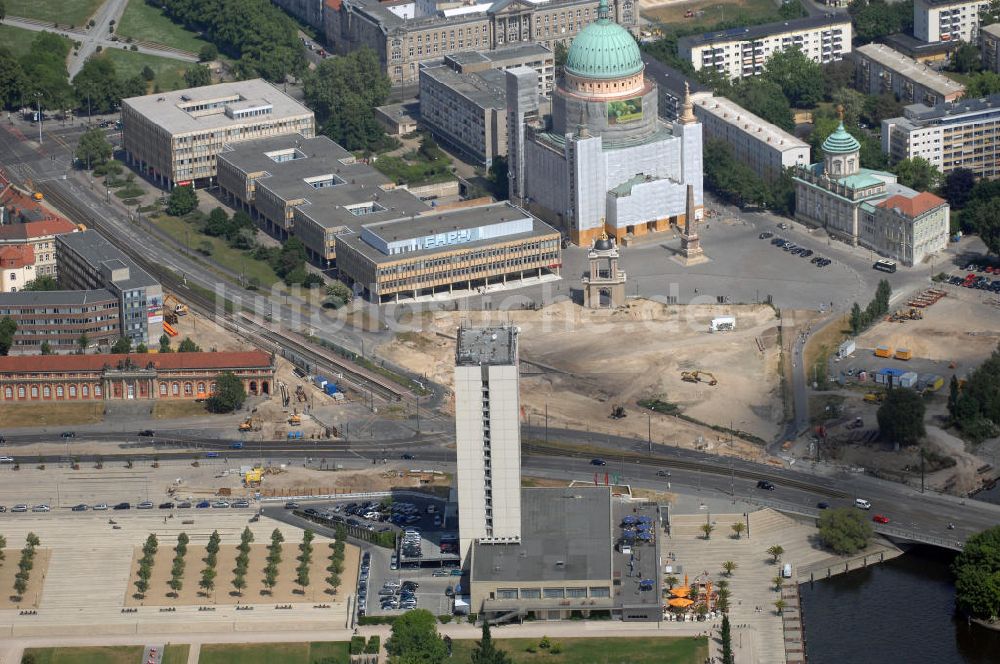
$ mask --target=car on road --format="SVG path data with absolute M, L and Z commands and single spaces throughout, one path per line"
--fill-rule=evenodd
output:
M 88 511 L 89 507 L 87 504 L 79 504 L 72 507 L 70 511 L 78 512 Z
M 7 507 L 3 505 L 0 505 L 0 513 L 4 513 L 7 512 Z
M 808 257 L 813 255 L 813 251 L 809 249 L 804 249 L 800 252 L 800 256 L 804 257 Z
M 150 429 L 140 430 L 137 434 L 140 437 L 155 437 L 155 432 Z
M 0 456 L 0 463 L 14 463 L 14 458 L 10 456 Z
M 27 512 L 29 509 L 28 505 L 24 504 L 16 504 L 10 511 L 14 513 L 18 513 Z
M 453 569 L 449 572 L 451 576 L 462 576 L 462 570 L 460 569 Z
M 785 230 L 789 228 L 789 225 L 783 222 L 781 222 L 776 225 L 780 229 Z
M 218 452 L 207 452 L 205 456 L 207 457 L 205 458 L 219 458 L 219 455 L 220 456 Z
M 250 506 L 248 501 L 244 500 L 237 500 L 232 504 L 232 508 L 247 508 Z
M 440 569 L 442 570 L 435 570 L 432 575 L 434 577 L 446 577 L 450 576 L 450 572 L 446 570 Z
M 164 502 L 159 505 L 159 509 L 171 509 L 175 507 L 175 504 L 172 502 Z
M 204 500 L 197 503 L 196 508 L 202 509 L 211 507 L 211 505 L 210 501 Z
M 137 509 L 145 510 L 154 508 L 153 502 L 147 500 L 141 502 L 137 505 Z
M 766 232 L 759 233 L 759 239 L 768 239 L 772 237 L 773 237 L 773 233 L 764 231 Z
M 879 514 L 873 515 L 873 522 L 881 524 L 888 524 L 891 520 L 886 516 Z
M 607 462 L 603 459 L 599 458 L 595 458 L 590 461 L 591 465 L 598 466 L 606 466 Z
M 212 507 L 222 509 L 226 508 L 230 508 L 230 503 L 223 500 L 219 500 L 212 503 Z
M 71 438 L 75 438 L 76 436 L 75 432 L 70 431 L 66 431 L 61 433 L 61 437 L 65 439 Z
M 177 503 L 176 507 L 180 509 L 187 509 L 192 507 L 192 503 L 188 501 L 184 501 Z
M 756 485 L 758 488 L 766 490 L 771 491 L 775 490 L 775 485 L 771 482 L 767 480 L 759 480 Z
M 126 502 L 122 502 L 117 504 L 113 507 L 113 510 L 126 510 L 131 509 L 131 507 L 130 503 Z
M 109 507 L 107 503 L 99 503 L 94 505 L 92 509 L 96 511 L 105 511 L 109 509 Z
M 401 455 L 401 459 L 406 460 L 412 460 L 415 458 L 413 454 L 409 453 L 405 453 Z
M 299 503 L 291 501 L 285 503 L 284 508 L 291 510 L 298 509 L 302 506 Z
M 829 507 L 829 503 L 825 501 L 821 501 L 817 503 L 817 508 L 822 510 L 823 509 L 828 509 Z
M 32 509 L 33 512 L 50 512 L 51 510 L 50 506 L 45 504 L 37 504 Z
M 663 470 L 659 470 L 655 473 L 657 477 L 671 477 L 671 475 L 669 471 Z

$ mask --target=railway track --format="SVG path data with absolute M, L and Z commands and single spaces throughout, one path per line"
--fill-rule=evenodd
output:
M 220 310 L 212 299 L 184 284 L 172 270 L 152 262 L 140 254 L 96 213 L 64 193 L 55 182 L 38 183 L 38 189 L 60 209 L 78 221 L 99 232 L 115 246 L 128 255 L 142 268 L 157 278 L 164 287 L 182 294 L 191 307 L 200 313 L 214 318 L 233 333 L 243 336 L 253 343 L 281 355 L 299 365 L 305 362 L 322 371 L 338 375 L 356 391 L 369 392 L 387 401 L 416 400 L 416 394 L 387 378 L 327 351 L 315 348 L 287 333 L 270 328 L 242 314 L 233 314 Z

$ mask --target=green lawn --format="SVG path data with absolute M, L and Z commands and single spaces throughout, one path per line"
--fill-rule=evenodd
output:
M 101 4 L 103 0 L 5 0 L 7 16 L 14 16 L 49 21 L 65 26 L 72 25 L 82 27 Z
M 665 32 L 680 28 L 710 29 L 715 25 L 723 21 L 729 22 L 738 19 L 755 22 L 781 20 L 779 9 L 773 0 L 694 0 L 690 2 L 681 2 L 642 10 L 641 15 L 651 21 L 658 23 Z M 687 11 L 695 11 L 695 16 L 685 17 Z
M 344 642 L 319 642 L 313 643 L 263 644 L 209 644 L 201 647 L 199 664 L 312 664 L 319 659 L 327 657 L 335 657 L 337 662 L 347 664 L 349 660 L 349 644 Z
M 164 649 L 162 664 L 187 664 L 190 649 L 190 645 L 186 644 L 176 644 L 172 645 L 167 645 Z
M 537 648 L 538 639 L 495 639 L 497 646 L 509 653 L 515 664 L 537 663 L 552 664 L 702 664 L 708 656 L 708 643 L 706 638 L 679 637 L 637 637 L 633 638 L 577 638 L 551 639 L 552 643 L 560 645 L 561 651 L 558 655 L 542 649 L 533 654 L 525 650 L 530 646 Z M 452 661 L 456 664 L 466 664 L 471 661 L 470 657 L 476 642 L 472 640 L 454 640 Z
M 34 31 L 2 24 L 0 24 L 0 45 L 6 47 L 16 56 L 20 56 L 26 54 L 29 50 L 32 43 L 39 33 Z
M 128 77 L 140 74 L 145 66 L 149 66 L 153 70 L 155 77 L 154 81 L 150 83 L 150 90 L 156 85 L 164 91 L 186 88 L 184 80 L 184 72 L 194 64 L 169 58 L 118 49 L 105 49 L 102 57 L 109 57 L 114 64 L 120 76 Z
M 31 648 L 25 650 L 25 654 L 33 654 L 37 664 L 136 664 L 141 660 L 143 653 L 143 646 L 117 646 L 113 647 L 50 648 Z M 177 664 L 175 660 L 168 664 Z
M 156 226 L 183 244 L 187 244 L 193 253 L 197 251 L 202 242 L 210 242 L 213 248 L 211 260 L 237 273 L 243 271 L 248 280 L 254 277 L 260 280 L 262 289 L 268 289 L 280 279 L 269 265 L 247 256 L 245 252 L 230 247 L 224 239 L 207 236 L 196 230 L 194 226 L 178 218 L 163 214 L 153 218 Z
M 160 9 L 149 4 L 143 0 L 129 0 L 115 33 L 124 38 L 130 37 L 137 41 L 152 42 L 195 53 L 208 42 L 200 38 L 194 33 L 175 23 L 165 16 Z

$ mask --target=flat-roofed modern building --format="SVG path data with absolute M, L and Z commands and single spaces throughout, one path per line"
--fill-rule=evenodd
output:
M 122 143 L 129 162 L 165 189 L 180 184 L 206 185 L 212 183 L 217 173 L 216 158 L 225 145 L 277 135 L 296 134 L 311 137 L 315 131 L 314 113 L 262 78 L 140 96 L 122 100 L 121 118 L 123 123 Z
M 761 74 L 770 55 L 797 46 L 810 59 L 821 64 L 840 60 L 851 51 L 852 25 L 850 17 L 845 14 L 827 14 L 804 18 L 682 37 L 678 42 L 679 55 L 697 70 L 707 69 L 716 71 L 734 79 Z
M 994 72 L 1000 72 L 1000 24 L 993 24 L 984 27 L 981 32 L 981 55 L 982 63 L 984 68 Z
M 420 72 L 420 115 L 422 123 L 430 130 L 438 141 L 462 154 L 468 160 L 487 167 L 495 157 L 507 155 L 507 124 L 506 77 L 503 71 L 491 69 L 464 75 L 444 64 L 436 66 L 422 66 Z
M 559 232 L 527 212 L 507 202 L 431 212 L 420 216 L 407 216 L 353 227 L 336 235 L 336 255 L 340 276 L 376 303 L 439 293 L 474 293 L 478 289 L 498 284 L 515 284 L 550 273 L 558 274 L 562 262 Z
M 980 12 L 990 6 L 990 0 L 914 0 L 913 15 L 913 33 L 916 38 L 926 42 L 953 41 L 975 42 L 979 36 Z
M 454 379 L 456 443 L 456 482 L 459 511 L 460 554 L 465 561 L 472 543 L 491 544 L 518 543 L 521 539 L 521 464 L 518 329 L 512 326 L 463 327 L 458 330 Z
M 694 78 L 686 75 L 680 71 L 661 62 L 647 53 L 643 53 L 642 58 L 645 76 L 655 83 L 659 94 L 658 111 L 661 118 L 668 122 L 677 121 L 681 113 L 685 95 L 689 92 L 693 95 L 700 92 L 711 92 L 710 88 L 701 84 Z
M 120 313 L 120 336 L 127 337 L 134 346 L 156 342 L 163 333 L 163 293 L 160 283 L 138 266 L 127 256 L 94 230 L 67 234 L 56 237 L 58 266 L 59 282 L 66 289 L 87 290 L 108 289 L 118 298 Z
M 93 290 L 41 291 L 24 291 L 0 295 L 0 317 L 10 317 L 18 324 L 9 354 L 40 354 L 42 344 L 47 342 L 53 352 L 74 352 L 80 350 L 78 342 L 81 336 L 86 336 L 90 344 L 106 350 L 121 336 L 119 313 L 119 298 L 107 289 Z
M 526 42 L 489 51 L 467 51 L 444 56 L 442 63 L 460 73 L 467 74 L 486 71 L 492 69 L 506 70 L 516 67 L 527 67 L 537 70 L 539 77 L 539 95 L 547 97 L 551 95 L 555 82 L 555 63 L 553 51 L 539 43 Z
M 734 157 L 769 181 L 781 176 L 785 169 L 810 164 L 810 148 L 807 143 L 778 127 L 749 112 L 727 98 L 714 96 L 710 93 L 700 93 L 692 96 L 695 115 L 702 124 L 704 141 L 721 140 L 730 146 Z
M 893 93 L 904 103 L 925 103 L 930 105 L 956 100 L 964 94 L 964 85 L 884 45 L 875 43 L 859 46 L 854 52 L 858 90 L 864 93 L 874 95 L 885 93 Z
M 883 119 L 881 133 L 882 149 L 896 161 L 917 156 L 925 159 L 945 174 L 959 167 L 971 170 L 979 177 L 994 178 L 1000 175 L 1000 93 L 986 98 L 964 100 L 932 106 L 916 104 L 906 106 L 902 117 Z
M 520 541 L 506 544 L 475 543 L 471 548 L 470 581 L 470 610 L 489 620 L 531 616 L 538 619 L 569 619 L 574 613 L 585 618 L 595 611 L 610 616 L 616 607 L 615 588 L 613 521 L 610 489 L 605 486 L 576 486 L 567 488 L 521 488 Z M 467 508 L 460 503 L 460 514 Z M 654 615 L 660 611 L 656 604 Z
M 294 235 L 304 242 L 311 261 L 323 268 L 331 268 L 336 257 L 335 235 L 349 226 L 424 213 L 432 209 L 405 189 L 396 187 L 387 177 L 325 136 L 308 138 L 300 135 L 290 135 L 227 146 L 219 156 L 219 187 L 234 206 L 246 210 L 261 228 L 281 241 Z

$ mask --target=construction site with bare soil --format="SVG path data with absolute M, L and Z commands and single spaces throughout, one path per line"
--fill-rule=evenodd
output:
M 827 389 L 814 392 L 811 398 L 811 421 L 824 434 L 821 456 L 847 466 L 913 485 L 920 485 L 922 468 L 926 487 L 964 496 L 997 477 L 996 456 L 1000 449 L 1000 439 L 989 439 L 977 445 L 968 444 L 949 423 L 947 404 L 952 375 L 961 381 L 996 350 L 1000 341 L 1000 310 L 995 304 L 961 288 L 929 289 L 908 301 L 842 347 L 842 357 L 831 357 Z M 879 436 L 877 411 L 890 387 L 912 388 L 922 394 L 926 409 L 925 424 L 927 433 L 920 446 L 899 447 Z M 803 455 L 811 455 L 804 449 L 798 450 Z
M 512 324 L 519 327 L 522 417 L 525 423 L 562 427 L 643 438 L 651 434 L 653 442 L 751 458 L 762 458 L 762 443 L 776 436 L 784 416 L 780 374 L 780 321 L 774 309 L 764 305 L 671 305 L 635 298 L 618 310 L 589 310 L 566 300 L 534 311 L 486 312 L 424 312 L 418 331 L 403 332 L 377 350 L 382 357 L 445 386 L 452 386 L 456 331 L 462 325 Z

